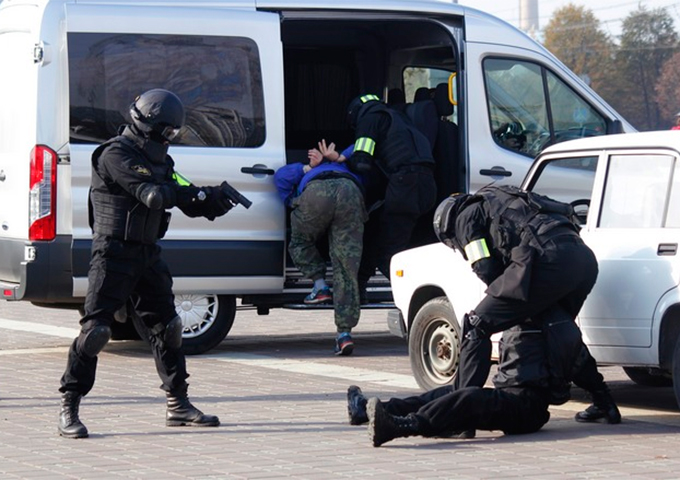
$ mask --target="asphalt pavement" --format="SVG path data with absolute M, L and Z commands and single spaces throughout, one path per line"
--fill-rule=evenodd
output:
M 370 445 L 365 428 L 348 425 L 346 413 L 346 387 L 358 383 L 367 395 L 385 398 L 419 393 L 411 374 L 406 342 L 388 333 L 383 310 L 366 312 L 354 334 L 357 349 L 352 357 L 332 356 L 334 333 L 332 313 L 273 310 L 269 316 L 258 316 L 252 311 L 240 311 L 230 337 L 207 355 L 188 357 L 190 399 L 205 412 L 218 415 L 223 423 L 219 428 L 167 428 L 164 423 L 165 401 L 149 350 L 142 341 L 112 341 L 100 356 L 97 383 L 81 404 L 81 418 L 90 431 L 90 438 L 74 440 L 58 437 L 59 379 L 65 366 L 67 349 L 78 330 L 77 312 L 40 308 L 26 303 L 0 302 L 0 479 L 339 479 L 484 479 L 488 478 L 583 479 L 597 478 L 680 479 L 680 414 L 671 388 L 644 388 L 630 382 L 619 367 L 601 368 L 625 416 L 621 425 L 579 424 L 573 421 L 574 413 L 586 406 L 583 392 L 575 388 L 573 401 L 551 409 L 551 420 L 538 434 L 505 437 L 501 432 L 481 432 L 472 440 L 408 438 L 396 440 L 376 449 Z

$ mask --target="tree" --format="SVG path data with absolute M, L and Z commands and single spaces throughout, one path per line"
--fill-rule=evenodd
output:
M 665 120 L 673 119 L 680 110 L 680 52 L 673 55 L 664 65 L 656 85 L 656 101 L 662 116 Z
M 615 45 L 611 38 L 601 28 L 600 23 L 591 10 L 573 4 L 569 4 L 554 13 L 544 31 L 544 45 L 568 67 L 588 83 L 599 94 L 607 101 L 616 98 L 616 78 L 613 74 L 613 64 Z
M 657 103 L 656 85 L 664 65 L 673 55 L 677 46 L 678 36 L 674 28 L 673 20 L 665 8 L 649 10 L 641 5 L 637 10 L 632 12 L 623 22 L 620 44 L 616 57 L 619 74 L 625 79 L 624 89 L 619 97 L 627 100 L 616 108 L 634 125 L 641 130 L 653 130 L 663 128 L 664 122 Z

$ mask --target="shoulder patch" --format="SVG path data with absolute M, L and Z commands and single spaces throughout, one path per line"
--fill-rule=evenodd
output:
M 135 165 L 131 167 L 135 172 L 141 175 L 147 176 L 151 176 L 151 173 L 149 169 L 143 165 Z

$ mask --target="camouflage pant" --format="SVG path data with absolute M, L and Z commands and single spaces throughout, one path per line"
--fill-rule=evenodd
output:
M 300 196 L 292 202 L 293 210 L 291 217 L 291 237 L 289 251 L 296 266 L 306 277 L 313 279 L 324 278 L 326 271 L 326 263 L 315 244 L 322 235 L 328 235 L 329 249 L 333 271 L 333 292 L 336 328 L 338 332 L 350 331 L 358 322 L 360 314 L 360 305 L 358 283 L 358 270 L 361 259 L 364 223 L 367 218 L 362 193 L 352 180 L 341 178 L 311 181 Z

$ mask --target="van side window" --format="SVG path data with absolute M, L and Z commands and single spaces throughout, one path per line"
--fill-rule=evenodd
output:
M 494 139 L 500 146 L 534 158 L 549 145 L 572 139 L 606 134 L 606 119 L 572 89 L 549 70 L 536 63 L 512 59 L 486 58 L 483 64 L 490 122 Z
M 663 228 L 666 209 L 670 207 L 669 215 L 674 217 L 668 226 L 678 226 L 677 207 L 669 205 L 670 180 L 675 167 L 675 158 L 669 155 L 655 154 L 633 154 L 629 155 L 611 155 L 609 162 L 599 224 L 599 228 Z
M 403 71 L 404 98 L 406 102 L 414 102 L 425 97 L 435 100 L 435 91 L 437 86 L 441 84 L 448 84 L 453 74 L 454 78 L 456 73 L 446 70 L 424 67 L 406 67 Z M 454 103 L 452 107 L 452 113 L 446 116 L 446 120 L 457 123 L 457 96 L 456 83 L 455 78 L 452 82 L 453 96 Z
M 136 96 L 152 88 L 164 88 L 176 93 L 185 104 L 187 115 L 185 126 L 173 142 L 180 145 L 212 147 L 259 147 L 265 141 L 264 103 L 259 54 L 257 46 L 252 39 L 237 37 L 89 33 L 68 33 L 70 105 L 70 140 L 75 143 L 100 143 L 116 135 L 120 125 L 130 122 L 128 108 Z

